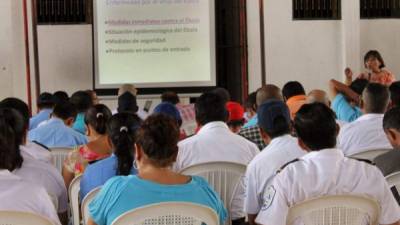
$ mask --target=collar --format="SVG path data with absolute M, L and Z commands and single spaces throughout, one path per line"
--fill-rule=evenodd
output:
M 306 100 L 306 96 L 304 95 L 295 95 L 297 96 L 293 96 L 287 100 L 287 104 L 290 104 L 294 102 L 300 101 L 304 101 Z
M 198 133 L 199 134 L 205 133 L 209 131 L 214 129 L 218 129 L 229 130 L 229 128 L 225 122 L 219 121 L 215 121 L 217 122 L 210 122 L 205 125 L 202 127 L 201 128 Z
M 59 118 L 53 117 L 49 119 L 48 122 L 48 123 L 57 124 L 61 124 L 65 125 L 63 120 Z
M 39 113 L 48 113 L 49 114 L 53 112 L 53 109 L 42 109 L 42 111 L 41 109 Z
M 311 160 L 315 158 L 320 158 L 322 157 L 327 158 L 325 157 L 334 158 L 344 158 L 344 154 L 342 150 L 335 148 L 331 148 L 333 149 L 325 149 L 318 151 L 313 151 L 308 153 L 301 158 L 303 160 Z
M 290 140 L 292 139 L 290 138 L 293 138 L 290 134 L 286 134 L 275 138 L 270 141 L 269 145 L 273 145 L 278 144 L 282 142 L 286 142 Z
M 369 114 L 365 114 L 358 118 L 357 121 L 363 121 L 370 120 L 379 119 L 383 119 L 384 115 L 385 114 L 375 114 L 371 113 Z
M 15 180 L 20 180 L 22 179 L 18 176 L 12 173 L 8 170 L 5 169 L 1 169 L 0 172 L 0 179 Z

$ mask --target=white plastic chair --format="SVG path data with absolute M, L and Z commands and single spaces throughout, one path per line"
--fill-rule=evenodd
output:
M 73 225 L 78 225 L 80 224 L 79 205 L 79 197 L 80 187 L 80 183 L 82 176 L 81 174 L 73 179 L 69 187 L 68 192 L 70 204 L 70 208 L 72 217 Z
M 380 205 L 374 200 L 363 196 L 345 195 L 339 195 L 335 196 L 326 196 L 305 201 L 305 202 L 297 204 L 290 208 L 286 224 L 289 225 L 293 224 L 299 220 L 306 225 L 362 225 L 360 224 L 378 225 L 378 221 L 380 210 Z
M 117 218 L 113 221 L 112 225 L 199 225 L 203 224 L 212 225 L 219 225 L 219 218 L 215 211 L 205 206 L 190 203 L 178 202 L 166 202 L 164 203 L 154 204 L 132 210 L 123 214 Z
M 351 158 L 366 159 L 372 161 L 377 157 L 388 152 L 392 150 L 393 149 L 377 149 L 375 150 L 370 150 L 361 152 L 350 156 Z
M 53 225 L 53 223 L 45 217 L 31 213 L 26 212 L 8 211 L 0 211 L 0 225 Z
M 389 186 L 389 188 L 391 188 L 395 186 L 398 190 L 400 187 L 400 170 L 399 172 L 395 172 L 391 174 L 386 176 L 386 180 Z
M 246 166 L 238 163 L 228 162 L 210 162 L 192 166 L 185 169 L 181 171 L 182 174 L 200 176 L 206 179 L 208 182 L 219 195 L 229 213 L 231 207 L 234 196 L 239 185 L 243 182 L 243 178 L 246 171 Z M 231 224 L 232 217 L 230 215 L 227 219 L 226 224 Z
M 101 189 L 101 187 L 98 187 L 94 189 L 87 194 L 82 201 L 81 206 L 81 210 L 83 223 L 84 225 L 87 224 L 89 217 L 89 205 L 93 199 L 94 199 L 97 194 Z
M 72 151 L 74 149 L 70 148 L 53 148 L 50 150 L 53 158 L 53 164 L 61 173 L 63 166 L 64 162 L 68 155 L 68 153 Z

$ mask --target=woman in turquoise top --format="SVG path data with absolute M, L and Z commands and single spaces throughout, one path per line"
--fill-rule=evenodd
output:
M 219 216 L 221 224 L 225 221 L 227 213 L 221 200 L 203 178 L 186 176 L 174 172 L 170 169 L 177 156 L 178 148 L 179 130 L 172 118 L 162 114 L 158 114 L 149 117 L 140 127 L 138 134 L 135 151 L 135 159 L 138 170 L 138 175 L 122 176 L 112 178 L 103 186 L 100 192 L 89 206 L 90 219 L 88 225 L 110 225 L 116 218 L 124 213 L 133 209 L 151 204 L 173 201 L 174 202 L 187 202 L 199 204 L 212 208 Z

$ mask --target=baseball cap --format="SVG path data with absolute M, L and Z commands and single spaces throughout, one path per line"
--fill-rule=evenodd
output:
M 244 110 L 242 106 L 239 103 L 230 101 L 226 104 L 226 108 L 229 113 L 229 120 L 227 121 L 233 121 L 242 120 L 244 117 Z
M 179 125 L 182 121 L 182 119 L 179 111 L 176 107 L 176 106 L 171 103 L 167 102 L 162 102 L 164 103 L 161 103 L 154 108 L 153 112 L 156 113 L 164 114 L 170 116 L 175 119 L 178 123 Z
M 282 118 L 286 120 L 289 125 L 291 120 L 290 117 L 290 112 L 287 106 L 283 101 L 275 100 L 270 100 L 260 105 L 257 111 L 258 123 L 259 127 L 266 131 L 274 130 L 275 121 L 279 118 Z

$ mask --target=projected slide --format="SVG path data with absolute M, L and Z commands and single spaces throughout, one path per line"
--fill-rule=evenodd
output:
M 180 87 L 215 86 L 216 79 L 215 70 L 215 30 L 214 0 L 94 0 L 94 46 L 95 68 L 95 88 L 114 88 L 124 83 L 132 83 L 140 87 Z

